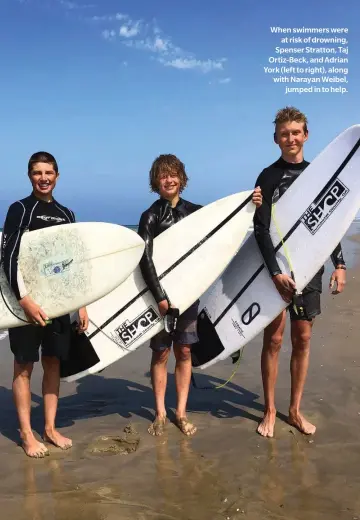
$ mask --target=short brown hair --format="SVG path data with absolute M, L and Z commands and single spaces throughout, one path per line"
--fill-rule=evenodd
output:
M 175 173 L 179 176 L 180 180 L 180 194 L 185 188 L 189 180 L 185 170 L 185 166 L 175 155 L 169 154 L 162 154 L 157 157 L 154 161 L 151 167 L 149 174 L 149 179 L 150 189 L 152 192 L 159 193 L 159 187 L 158 178 L 161 173 L 166 172 L 171 172 Z
M 274 121 L 273 122 L 275 126 L 275 131 L 277 126 L 278 125 L 283 123 L 292 122 L 303 123 L 304 134 L 308 132 L 307 125 L 308 121 L 305 115 L 295 107 L 285 107 L 285 108 L 278 110 Z
M 56 173 L 57 175 L 58 171 L 58 166 L 57 162 L 55 158 L 52 154 L 49 153 L 44 151 L 40 151 L 33 154 L 30 158 L 28 164 L 28 174 L 31 175 L 34 164 L 41 162 L 47 163 L 51 165 Z

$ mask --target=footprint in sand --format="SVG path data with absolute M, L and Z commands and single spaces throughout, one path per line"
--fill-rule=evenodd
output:
M 97 455 L 111 454 L 112 455 L 133 453 L 138 449 L 140 441 L 140 436 L 134 427 L 130 424 L 124 428 L 124 434 L 121 436 L 109 436 L 103 435 L 96 438 L 93 443 L 90 444 L 87 450 L 91 453 Z

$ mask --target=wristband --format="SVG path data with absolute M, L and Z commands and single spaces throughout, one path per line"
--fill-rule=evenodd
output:
M 341 270 L 346 270 L 346 266 L 344 265 L 338 265 L 340 266 L 336 266 L 336 270 L 340 269 Z

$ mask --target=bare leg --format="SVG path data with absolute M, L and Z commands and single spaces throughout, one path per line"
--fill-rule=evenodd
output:
M 313 322 L 309 322 L 304 320 L 297 320 L 292 322 L 291 329 L 292 347 L 293 347 L 290 367 L 291 373 L 291 400 L 289 410 L 289 423 L 297 428 L 303 433 L 310 435 L 315 433 L 316 427 L 306 420 L 300 413 L 300 406 L 302 397 L 309 364 L 310 344 Z
M 155 400 L 156 415 L 155 420 L 147 431 L 152 435 L 158 436 L 163 434 L 166 420 L 165 396 L 167 384 L 167 364 L 170 352 L 169 347 L 165 350 L 152 352 L 151 369 L 151 377 Z
M 60 384 L 60 362 L 56 357 L 50 356 L 42 356 L 42 363 L 44 371 L 42 389 L 43 393 L 44 405 L 45 425 L 44 440 L 51 443 L 64 450 L 71 448 L 72 444 L 71 440 L 65 437 L 58 432 L 55 427 L 55 422 L 57 410 Z
M 20 427 L 20 434 L 22 441 L 22 446 L 26 454 L 30 457 L 37 458 L 41 458 L 48 454 L 48 450 L 44 444 L 37 441 L 32 431 L 30 418 L 31 412 L 31 402 L 30 381 L 33 368 L 33 363 L 20 364 L 15 361 L 14 362 L 13 394 L 18 416 Z
M 273 437 L 276 416 L 275 399 L 275 389 L 278 371 L 278 358 L 282 343 L 286 320 L 286 311 L 283 311 L 264 331 L 263 347 L 261 359 L 261 365 L 265 405 L 264 417 L 257 429 L 257 432 L 264 437 Z
M 176 421 L 181 431 L 186 435 L 192 435 L 196 433 L 197 429 L 194 425 L 187 420 L 186 412 L 186 408 L 188 397 L 192 371 L 191 352 L 191 347 L 188 345 L 174 344 L 174 352 L 176 360 L 175 375 L 177 398 Z

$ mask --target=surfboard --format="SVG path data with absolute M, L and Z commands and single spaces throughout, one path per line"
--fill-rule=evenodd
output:
M 81 222 L 72 224 L 64 224 L 25 233 L 22 235 L 19 253 L 19 265 L 28 294 L 40 305 L 50 318 L 52 318 L 76 311 L 80 308 L 97 300 L 112 291 L 128 277 L 138 264 L 142 256 L 145 246 L 144 242 L 136 232 L 119 225 L 99 222 Z M 0 268 L 0 329 L 4 329 L 27 325 L 27 319 L 6 279 L 4 269 Z
M 275 205 L 276 222 L 278 225 L 279 235 L 272 219 L 270 231 L 279 265 L 283 272 L 289 274 L 291 270 L 285 255 L 283 241 L 287 248 L 293 266 L 297 288 L 300 292 L 325 263 L 352 223 L 359 209 L 360 203 L 360 125 L 355 125 L 344 131 L 327 146 L 293 183 Z M 192 362 L 194 367 L 205 369 L 217 362 L 226 358 L 243 347 L 258 334 L 286 308 L 286 304 L 279 295 L 265 265 L 253 232 L 222 275 L 201 298 L 199 309 L 198 327 L 199 343 L 192 348 Z
M 155 238 L 153 248 L 153 258 L 159 279 L 171 302 L 182 313 L 199 298 L 224 270 L 238 250 L 253 218 L 255 207 L 251 200 L 253 191 L 248 191 L 229 196 L 205 206 L 180 221 Z M 143 279 L 139 266 L 123 284 L 108 295 L 88 307 L 90 323 L 88 333 L 77 340 L 68 362 L 62 365 L 61 374 L 64 381 L 73 381 L 101 370 L 133 351 L 163 329 L 164 323 L 154 299 Z

